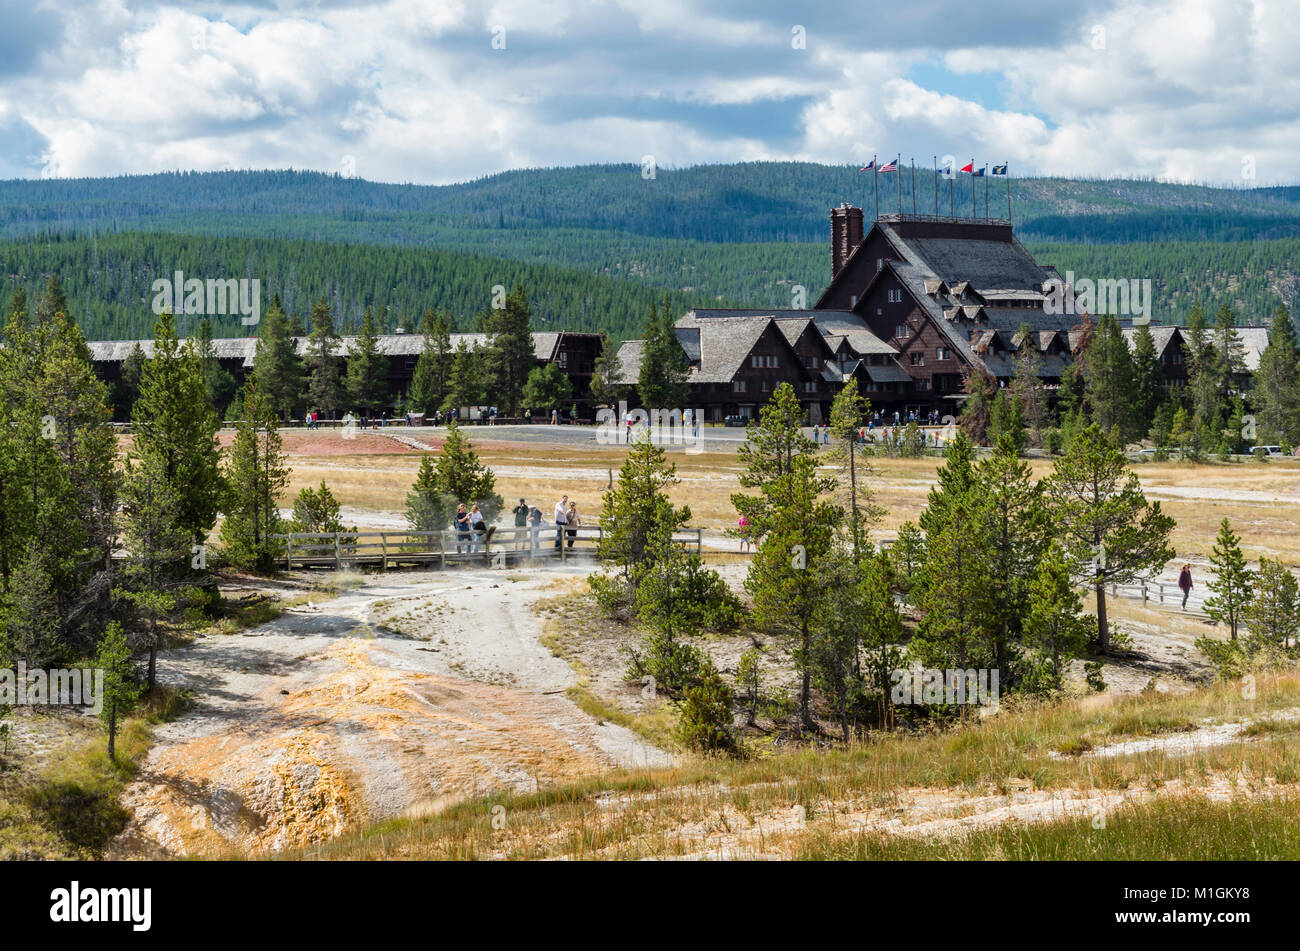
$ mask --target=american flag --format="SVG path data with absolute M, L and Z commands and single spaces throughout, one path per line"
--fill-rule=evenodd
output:
M 874 159 L 866 165 L 860 168 L 860 172 L 865 172 L 870 171 L 876 168 L 875 161 Z
M 896 160 L 892 160 L 879 167 L 878 172 L 882 173 L 895 172 L 898 170 L 898 164 Z

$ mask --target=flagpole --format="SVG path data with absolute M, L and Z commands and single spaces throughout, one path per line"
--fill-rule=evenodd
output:
M 917 213 L 916 192 L 915 165 L 915 160 L 913 156 L 911 162 L 912 182 L 911 187 L 913 203 L 913 213 L 915 218 Z
M 989 201 L 988 190 L 989 186 L 988 175 L 988 167 L 986 164 L 985 169 L 985 183 L 986 187 L 985 202 L 985 215 L 986 221 L 989 220 Z
M 950 183 L 950 217 L 955 219 L 955 194 L 954 190 L 955 170 L 954 168 L 948 175 Z M 953 164 L 955 165 L 955 159 Z
M 877 164 L 877 156 L 873 154 L 872 166 L 873 178 L 873 193 L 875 209 L 873 221 L 879 217 L 878 190 L 878 176 L 879 172 Z
M 901 217 L 903 212 L 902 205 L 901 163 L 901 151 L 896 161 L 896 165 L 895 169 L 897 180 L 898 204 L 898 212 Z
M 977 216 L 975 198 L 975 193 L 973 169 L 973 157 L 971 163 L 971 167 L 972 171 L 971 175 L 972 187 L 972 219 L 975 219 Z
M 934 157 L 934 182 L 935 204 L 935 217 L 939 218 L 939 196 L 937 162 L 937 154 Z
M 1007 180 L 1006 190 L 1007 198 L 1007 215 L 1008 223 L 1010 223 L 1012 218 L 1011 211 L 1010 179 L 1009 172 L 1009 161 L 1004 167 Z

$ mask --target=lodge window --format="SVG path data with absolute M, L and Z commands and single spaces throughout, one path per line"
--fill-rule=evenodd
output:
M 906 323 L 901 323 L 896 326 L 895 338 L 907 338 L 910 333 L 910 329 Z
M 777 356 L 772 355 L 751 355 L 751 368 L 774 368 L 778 366 Z
M 804 389 L 805 393 L 815 393 L 817 389 L 817 385 L 815 381 L 806 381 L 804 384 Z
M 946 360 L 949 356 L 949 350 L 945 347 L 938 347 L 936 350 L 936 360 Z
M 909 354 L 910 366 L 924 366 L 924 354 L 921 352 L 913 352 Z
M 765 393 L 769 391 L 769 381 L 765 379 L 761 381 L 761 391 Z
M 732 386 L 733 392 L 746 392 L 746 380 L 734 380 Z
M 568 353 L 562 350 L 558 355 L 557 361 L 560 367 L 567 367 L 568 360 L 567 362 Z
M 892 303 L 896 302 L 902 302 L 902 293 L 901 289 L 892 289 L 887 292 L 887 301 Z
M 877 258 L 877 270 L 879 271 L 883 269 L 883 258 Z
M 412 369 L 416 366 L 417 362 L 417 358 L 413 357 L 407 357 L 405 360 L 405 369 Z
M 915 381 L 915 388 L 919 391 L 927 391 L 931 389 L 931 380 L 928 378 L 920 378 Z

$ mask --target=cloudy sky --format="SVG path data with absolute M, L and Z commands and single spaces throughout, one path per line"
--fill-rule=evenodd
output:
M 1054 11 L 1046 0 L 905 0 L 883 3 L 747 0 L 403 0 L 223 3 L 114 0 L 0 0 L 0 177 L 100 176 L 174 169 L 311 168 L 384 181 L 444 183 L 520 167 L 654 159 L 662 166 L 781 158 L 857 164 L 874 154 L 1010 161 L 1013 174 L 1077 174 L 1265 184 L 1300 181 L 1300 19 L 1293 0 L 1075 0 Z

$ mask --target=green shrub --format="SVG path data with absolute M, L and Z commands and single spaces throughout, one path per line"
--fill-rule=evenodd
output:
M 710 662 L 700 676 L 698 684 L 687 688 L 679 710 L 678 738 L 685 746 L 705 752 L 737 754 L 740 750 L 733 726 L 733 692 Z

